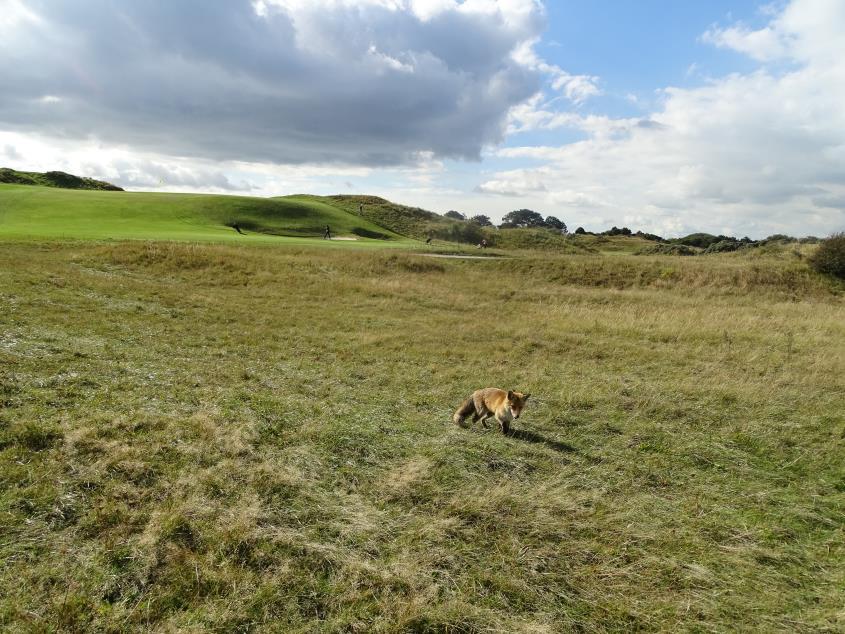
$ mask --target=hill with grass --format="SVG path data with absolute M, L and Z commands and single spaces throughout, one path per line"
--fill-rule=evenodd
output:
M 482 227 L 469 220 L 452 219 L 424 209 L 399 204 L 376 196 L 354 195 L 336 195 L 321 198 L 316 197 L 340 208 L 368 219 L 401 235 L 420 240 L 430 239 L 475 245 L 485 239 L 490 246 L 505 249 L 553 251 L 557 253 L 589 253 L 599 251 L 591 245 L 595 241 L 586 236 L 576 238 L 564 236 L 558 231 L 542 228 L 524 228 L 498 229 L 494 227 Z M 642 245 L 645 241 L 635 240 L 637 245 Z M 603 243 L 611 244 L 613 240 L 604 240 Z
M 0 183 L 41 186 L 69 189 L 113 191 L 124 191 L 123 189 L 110 183 L 86 177 L 80 177 L 60 171 L 53 171 L 42 173 L 20 171 L 5 167 L 0 169 Z
M 447 228 L 456 223 L 433 212 L 392 202 L 376 196 L 358 195 L 335 195 L 324 197 L 316 197 L 350 213 L 356 214 L 376 224 L 389 229 L 400 235 L 420 240 L 424 240 L 435 231 Z
M 272 199 L 251 197 L 140 192 L 67 190 L 50 187 L 0 183 L 0 237 L 14 238 L 134 239 L 184 240 L 214 242 L 321 238 L 328 224 L 334 236 L 354 239 L 359 242 L 389 244 L 403 242 L 402 238 L 392 231 L 313 197 L 295 196 Z
M 355 239 L 359 243 L 391 245 L 405 244 L 430 237 L 437 243 L 477 244 L 485 238 L 491 246 L 512 250 L 543 250 L 561 253 L 589 253 L 599 251 L 591 245 L 596 241 L 609 244 L 622 238 L 566 237 L 547 229 L 509 229 L 483 228 L 471 222 L 449 219 L 432 212 L 399 204 L 375 196 L 329 196 L 301 195 L 267 198 L 202 194 L 76 190 L 17 184 L 0 184 L 0 237 L 24 238 L 132 239 L 183 240 L 214 242 L 285 239 L 311 239 L 323 236 L 327 224 L 335 237 Z

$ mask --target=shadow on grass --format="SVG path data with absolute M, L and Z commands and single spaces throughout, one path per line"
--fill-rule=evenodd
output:
M 553 440 L 537 433 L 525 430 L 513 430 L 508 435 L 512 438 L 532 443 L 541 444 L 545 445 L 559 452 L 566 453 L 581 453 L 579 449 L 569 443 Z
M 514 439 L 536 444 L 543 445 L 561 453 L 573 454 L 593 465 L 602 462 L 601 458 L 589 454 L 569 443 L 560 441 L 553 440 L 535 432 L 520 429 L 509 432 L 508 436 Z

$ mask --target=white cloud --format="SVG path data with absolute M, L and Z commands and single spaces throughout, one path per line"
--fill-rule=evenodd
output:
M 547 188 L 544 182 L 544 177 L 549 176 L 548 171 L 543 169 L 536 170 L 516 170 L 501 174 L 496 178 L 483 182 L 476 190 L 480 193 L 486 193 L 513 197 L 526 196 L 540 192 L 546 192 Z
M 748 55 L 760 61 L 769 61 L 783 58 L 787 54 L 788 45 L 774 28 L 768 27 L 758 30 L 751 30 L 744 26 L 740 25 L 726 28 L 716 28 L 709 30 L 702 35 L 702 41 L 724 48 L 729 48 Z
M 842 35 L 842 26 L 845 22 L 845 4 L 839 0 L 793 0 L 779 13 L 774 5 L 770 5 L 767 12 L 774 18 L 766 27 L 754 30 L 741 23 L 724 28 L 714 27 L 703 34 L 703 41 L 741 52 L 761 61 L 788 60 L 819 65 L 838 65 L 845 54 L 845 39 Z
M 573 75 L 556 65 L 550 64 L 538 56 L 535 50 L 537 40 L 533 39 L 524 41 L 513 53 L 513 57 L 519 64 L 543 74 L 552 90 L 560 94 L 576 106 L 584 104 L 588 99 L 602 94 L 599 84 L 599 78 L 595 76 L 583 75 Z
M 498 152 L 499 157 L 541 160 L 541 167 L 498 172 L 479 185 L 481 191 L 523 195 L 539 207 L 573 203 L 584 216 L 603 221 L 610 215 L 616 225 L 625 217 L 641 219 L 644 230 L 677 232 L 731 227 L 737 233 L 764 235 L 778 232 L 823 234 L 845 227 L 845 207 L 841 204 L 845 193 L 845 62 L 845 3 L 826 0 L 793 0 L 762 29 L 751 31 L 740 26 L 708 31 L 707 40 L 763 60 L 778 61 L 778 67 L 763 67 L 749 74 L 733 74 L 693 89 L 670 88 L 663 91 L 662 108 L 644 119 L 616 119 L 554 111 L 537 99 L 512 111 L 510 127 L 514 131 L 570 127 L 586 133 L 583 141 L 556 147 L 507 148 Z
M 561 70 L 556 75 L 552 83 L 553 88 L 561 92 L 572 102 L 579 105 L 585 102 L 588 98 L 600 95 L 601 91 L 597 84 L 599 78 L 585 75 L 572 75 Z
M 37 14 L 27 8 L 25 4 L 20 0 L 0 0 L 0 36 L 8 36 L 14 28 L 18 27 L 27 23 L 37 23 L 39 20 Z

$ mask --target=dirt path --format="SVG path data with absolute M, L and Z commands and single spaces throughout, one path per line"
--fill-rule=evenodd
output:
M 441 258 L 454 259 L 500 259 L 501 256 L 470 255 L 446 254 L 435 254 L 428 253 L 424 254 L 418 254 L 427 257 Z

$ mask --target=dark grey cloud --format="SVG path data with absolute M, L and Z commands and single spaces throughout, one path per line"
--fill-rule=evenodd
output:
M 38 19 L 21 21 L 0 40 L 0 57 L 3 61 L 3 89 L 0 93 L 0 128 L 71 139 L 94 137 L 105 142 L 168 155 L 283 163 L 323 162 L 380 165 L 412 162 L 421 152 L 444 158 L 477 159 L 483 146 L 502 140 L 507 112 L 539 89 L 541 76 L 513 59 L 513 51 L 542 32 L 544 18 L 539 8 L 505 16 L 508 9 L 470 13 L 456 7 L 423 20 L 410 9 L 393 9 L 373 3 L 291 3 L 286 7 L 271 6 L 260 16 L 248 0 L 219 2 L 181 1 L 38 0 L 25 5 Z
M 833 195 L 817 197 L 812 200 L 813 204 L 819 207 L 830 208 L 845 211 L 845 194 L 841 195 Z

